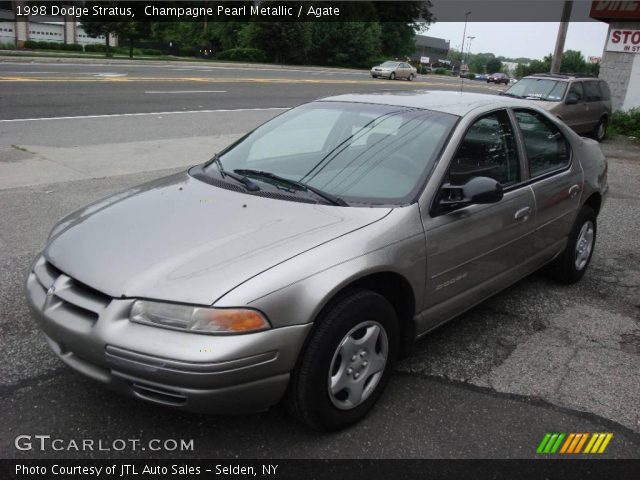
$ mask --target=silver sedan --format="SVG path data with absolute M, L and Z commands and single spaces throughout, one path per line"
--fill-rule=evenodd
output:
M 543 266 L 557 281 L 576 282 L 584 275 L 594 250 L 598 215 L 607 191 L 607 164 L 597 142 L 581 138 L 555 117 L 527 101 L 464 92 L 410 92 L 330 97 L 294 108 L 257 128 L 204 164 L 108 197 L 68 215 L 56 224 L 28 276 L 26 292 L 31 311 L 53 351 L 71 368 L 117 391 L 153 403 L 192 411 L 235 413 L 265 410 L 283 399 L 294 417 L 317 429 L 336 430 L 358 421 L 373 407 L 387 385 L 395 359 L 409 351 L 412 341 Z
M 391 61 L 387 61 L 380 65 L 375 66 L 371 69 L 370 73 L 373 78 L 386 78 L 391 80 L 400 79 L 405 79 L 411 81 L 417 77 L 417 69 L 406 62 Z

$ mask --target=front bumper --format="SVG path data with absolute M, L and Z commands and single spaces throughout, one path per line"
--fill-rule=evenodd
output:
M 133 323 L 128 320 L 129 311 L 135 299 L 113 299 L 70 278 L 40 257 L 36 261 L 27 279 L 26 290 L 29 307 L 53 351 L 70 367 L 118 392 L 154 403 L 191 411 L 210 413 L 245 413 L 265 410 L 279 401 L 284 393 L 292 370 L 311 324 L 298 325 L 241 335 L 208 335 L 182 332 Z
M 389 78 L 392 72 L 388 71 L 377 71 L 371 70 L 371 76 L 375 78 Z

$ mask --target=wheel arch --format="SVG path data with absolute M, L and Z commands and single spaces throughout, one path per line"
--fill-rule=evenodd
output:
M 597 216 L 599 214 L 602 203 L 602 196 L 599 192 L 595 192 L 589 196 L 583 204 L 592 208 Z
M 413 321 L 416 305 L 416 296 L 410 282 L 401 274 L 391 271 L 378 271 L 380 272 L 369 273 L 346 283 L 332 293 L 318 313 L 314 321 L 338 298 L 343 295 L 347 295 L 349 291 L 361 288 L 375 292 L 384 297 L 394 309 L 398 317 L 400 334 L 399 357 L 404 357 L 409 354 L 415 339 L 415 325 Z

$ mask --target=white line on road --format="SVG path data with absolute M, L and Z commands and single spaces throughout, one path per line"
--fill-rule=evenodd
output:
M 58 117 L 27 118 L 21 119 L 6 119 L 0 120 L 0 123 L 23 122 L 35 121 L 58 120 L 86 119 L 97 118 L 123 117 L 134 116 L 145 116 L 162 115 L 183 114 L 206 113 L 242 112 L 247 111 L 263 111 L 284 110 L 288 110 L 292 107 L 268 107 L 266 108 L 249 108 L 227 109 L 205 110 L 177 111 L 160 112 L 138 113 L 111 114 L 97 115 L 74 116 Z
M 169 90 L 165 91 L 145 91 L 144 94 L 180 94 L 201 93 L 227 93 L 227 91 L 221 90 Z

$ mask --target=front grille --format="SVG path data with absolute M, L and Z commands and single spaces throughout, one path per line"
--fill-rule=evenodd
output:
M 38 283 L 47 295 L 43 308 L 51 313 L 59 312 L 80 320 L 95 322 L 103 311 L 108 305 L 111 299 L 110 297 L 72 278 L 41 257 L 34 266 L 33 273 Z

